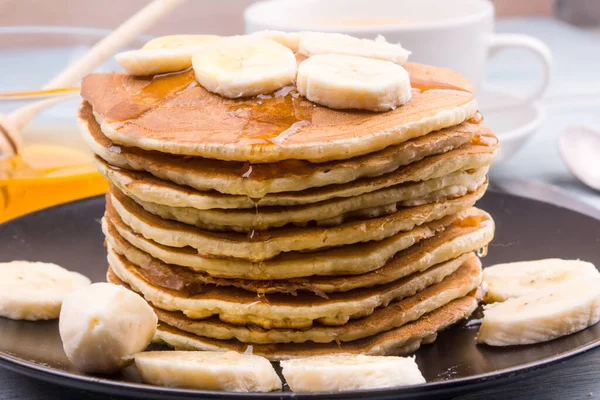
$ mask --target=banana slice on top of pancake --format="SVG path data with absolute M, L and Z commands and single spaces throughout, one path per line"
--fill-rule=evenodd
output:
M 63 301 L 67 295 L 76 290 L 91 284 L 88 278 L 80 274 L 69 271 L 57 265 L 50 263 L 19 261 L 0 263 L 0 274 L 2 278 L 0 282 L 0 317 L 4 317 L 19 320 L 46 320 L 58 318 Z
M 299 93 L 314 102 L 335 109 L 361 109 L 373 111 L 388 111 L 408 102 L 412 97 L 410 81 L 408 73 L 402 66 L 386 61 L 354 56 L 334 54 L 314 55 L 301 63 L 298 69 L 297 82 L 297 88 Z
M 295 52 L 298 50 L 299 43 L 301 34 L 298 32 L 288 32 L 273 30 L 263 30 L 265 31 L 260 31 L 253 34 L 250 36 L 254 36 L 275 41 L 287 47 L 291 50 Z
M 169 35 L 155 38 L 147 42 L 141 49 L 194 49 L 207 43 L 220 39 L 222 37 L 215 35 Z
M 388 43 L 383 36 L 378 36 L 377 40 L 362 39 L 343 34 L 335 33 L 311 32 L 301 32 L 298 47 L 298 52 L 308 57 L 321 54 L 334 54 L 356 56 L 392 62 L 396 64 L 403 65 L 407 60 L 411 52 L 403 48 L 398 44 Z
M 115 56 L 116 61 L 123 67 L 128 74 L 133 75 L 151 75 L 184 70 L 192 66 L 192 55 L 198 50 L 206 44 L 220 39 L 220 36 L 210 35 L 174 35 L 155 38 L 144 45 L 142 49 L 127 51 L 119 53 Z
M 296 76 L 297 64 L 294 52 L 283 45 L 272 40 L 249 36 L 240 36 L 227 38 L 205 45 L 192 56 L 192 63 L 197 81 L 206 89 L 211 92 L 216 93 L 228 98 L 237 98 L 271 93 L 292 83 Z

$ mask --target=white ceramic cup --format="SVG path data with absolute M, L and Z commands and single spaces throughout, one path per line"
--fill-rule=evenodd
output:
M 500 50 L 508 48 L 523 48 L 537 56 L 542 66 L 542 74 L 534 91 L 516 96 L 516 103 L 529 103 L 539 99 L 544 94 L 549 82 L 552 62 L 549 48 L 538 39 L 523 34 L 494 34 L 494 6 L 487 0 L 267 0 L 255 3 L 245 10 L 244 15 L 246 34 L 262 30 L 339 32 L 362 38 L 374 38 L 380 33 L 390 42 L 400 42 L 402 46 L 412 52 L 409 61 L 451 68 L 465 75 L 474 85 L 478 92 L 482 88 L 488 59 Z

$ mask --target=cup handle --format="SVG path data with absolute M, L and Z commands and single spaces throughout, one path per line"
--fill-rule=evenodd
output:
M 547 45 L 539 39 L 527 35 L 519 34 L 494 34 L 489 37 L 489 51 L 488 58 L 492 57 L 501 50 L 509 48 L 518 48 L 527 49 L 537 57 L 543 67 L 541 81 L 534 91 L 520 98 L 519 104 L 530 103 L 540 99 L 544 94 L 548 87 L 551 75 L 552 67 L 552 55 Z

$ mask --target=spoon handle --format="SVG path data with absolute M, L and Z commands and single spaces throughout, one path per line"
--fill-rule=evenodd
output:
M 518 196 L 532 199 L 570 209 L 594 218 L 600 220 L 600 209 L 593 206 L 574 196 L 569 192 L 557 186 L 537 181 L 518 178 L 503 178 L 493 180 L 491 189 Z

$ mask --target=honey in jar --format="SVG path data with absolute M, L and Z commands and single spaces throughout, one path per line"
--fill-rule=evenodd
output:
M 46 207 L 103 193 L 108 190 L 107 181 L 99 174 L 91 161 L 91 154 L 84 149 L 67 145 L 67 141 L 76 143 L 80 140 L 73 127 L 68 127 L 65 132 L 60 132 L 64 143 L 58 143 L 54 140 L 50 143 L 36 142 L 29 144 L 27 139 L 19 155 L 13 156 L 0 156 L 0 222 Z M 41 140 L 50 133 L 48 127 L 43 128 L 39 126 L 29 132 L 28 136 L 35 136 Z M 54 132 L 60 128 L 53 127 Z

